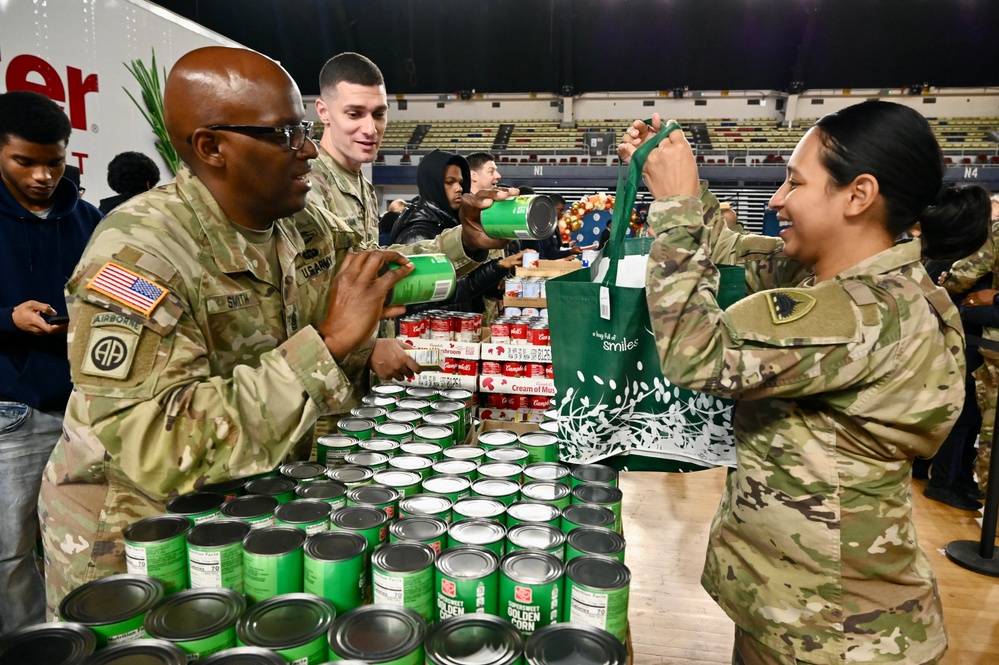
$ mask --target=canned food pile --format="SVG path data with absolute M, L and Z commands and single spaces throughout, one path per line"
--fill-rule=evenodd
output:
M 346 421 L 326 448 L 325 461 L 289 463 L 265 476 L 237 480 L 170 501 L 167 514 L 136 521 L 125 530 L 128 575 L 114 575 L 81 586 L 64 598 L 59 609 L 62 631 L 105 652 L 130 648 L 175 655 L 145 662 L 282 662 L 238 659 L 240 649 L 279 656 L 290 662 L 314 664 L 351 659 L 381 663 L 457 663 L 470 652 L 483 654 L 477 664 L 557 663 L 571 645 L 583 644 L 577 663 L 624 663 L 630 577 L 621 530 L 621 494 L 615 469 L 597 464 L 570 466 L 557 462 L 557 436 L 541 431 L 521 433 L 500 429 L 481 431 L 476 445 L 455 445 L 451 429 L 464 421 L 465 405 L 458 394 L 418 397 L 397 392 L 395 403 L 423 399 L 431 404 L 453 403 L 457 406 L 439 411 L 398 408 L 384 413 L 416 412 L 414 420 L 370 419 L 371 426 Z M 448 414 L 451 425 L 425 424 L 436 413 Z M 389 433 L 399 438 L 373 436 L 379 425 L 395 425 Z
M 458 312 L 446 310 L 430 310 L 406 316 L 399 318 L 398 337 L 404 339 L 425 339 L 443 341 L 457 341 L 475 343 L 482 341 L 482 314 L 471 312 Z

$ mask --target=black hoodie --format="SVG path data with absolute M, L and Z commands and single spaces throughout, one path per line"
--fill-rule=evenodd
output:
M 417 172 L 417 182 L 420 195 L 409 204 L 393 225 L 391 239 L 392 243 L 408 245 L 423 240 L 433 239 L 446 230 L 460 225 L 457 212 L 452 209 L 444 188 L 444 176 L 447 166 L 455 164 L 461 169 L 463 180 L 462 187 L 463 193 L 468 193 L 470 184 L 470 170 L 465 159 L 457 154 L 434 150 L 420 160 Z M 494 295 L 499 284 L 508 272 L 495 260 L 490 260 L 459 279 L 452 297 L 445 301 L 409 306 L 407 313 L 431 309 L 484 312 L 483 295 Z
M 47 302 L 61 314 L 67 313 L 63 288 L 73 272 L 94 229 L 102 217 L 96 208 L 79 198 L 77 188 L 64 177 L 57 185 L 53 197 L 53 206 L 46 219 L 40 219 L 15 200 L 5 185 L 0 182 L 0 263 L 3 267 L 3 278 L 0 282 L 0 400 L 17 401 L 42 410 L 64 409 L 71 390 L 66 334 L 36 335 L 19 330 L 12 321 L 13 308 L 28 300 Z

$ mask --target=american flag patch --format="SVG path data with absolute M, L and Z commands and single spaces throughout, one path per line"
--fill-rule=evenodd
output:
M 169 293 L 165 288 L 113 263 L 107 262 L 90 281 L 87 288 L 100 292 L 118 302 L 149 316 L 162 299 Z

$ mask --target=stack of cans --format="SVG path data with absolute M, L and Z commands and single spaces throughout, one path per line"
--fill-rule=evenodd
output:
M 550 330 L 547 318 L 542 316 L 521 314 L 512 316 L 505 314 L 492 323 L 490 329 L 490 341 L 494 344 L 528 345 L 535 346 L 550 346 Z
M 482 315 L 474 312 L 458 312 L 443 310 L 430 310 L 399 318 L 399 326 L 398 337 L 402 339 L 424 339 L 442 341 L 456 341 L 472 343 L 481 342 Z

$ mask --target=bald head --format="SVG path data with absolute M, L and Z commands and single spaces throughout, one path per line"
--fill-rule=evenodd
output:
M 193 149 L 189 140 L 196 129 L 216 124 L 243 125 L 275 124 L 264 120 L 269 106 L 284 101 L 300 108 L 302 104 L 300 94 L 294 82 L 285 70 L 272 60 L 256 52 L 245 49 L 221 47 L 206 47 L 189 52 L 180 58 L 169 73 L 164 90 L 164 112 L 167 131 L 180 157 L 197 172 Z

